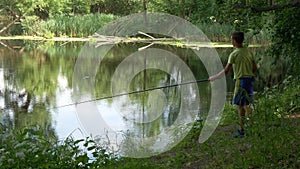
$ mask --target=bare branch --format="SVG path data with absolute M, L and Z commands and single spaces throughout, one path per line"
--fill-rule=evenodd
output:
M 172 41 L 177 40 L 185 40 L 181 38 L 155 38 L 145 33 L 141 32 L 138 33 L 145 35 L 151 39 L 141 39 L 129 38 L 123 37 L 109 36 L 101 35 L 96 33 L 91 37 L 95 38 L 95 39 L 97 43 L 96 48 L 102 45 L 116 44 L 119 43 L 149 43 L 153 45 L 155 43 L 160 43 Z M 149 47 L 148 45 L 147 47 Z
M 20 16 L 15 12 L 8 6 L 5 7 L 17 18 Z
M 1 34 L 5 31 L 9 29 L 11 27 L 18 21 L 22 18 L 22 15 L 19 15 L 15 12 L 8 6 L 6 6 L 6 7 L 15 18 L 14 20 L 0 30 L 0 34 Z
M 0 30 L 0 34 L 4 32 L 4 31 L 8 29 L 16 23 L 14 22 L 16 22 L 22 17 L 20 16 L 19 16 L 16 18 L 6 26 L 4 27 Z
M 236 9 L 248 9 L 246 8 L 250 9 L 255 12 L 264 12 L 278 10 L 282 10 L 286 8 L 290 8 L 300 6 L 300 0 L 295 0 L 291 2 L 286 4 L 279 5 L 275 5 L 263 7 L 256 7 L 250 6 L 246 6 L 242 4 L 235 4 L 234 7 Z

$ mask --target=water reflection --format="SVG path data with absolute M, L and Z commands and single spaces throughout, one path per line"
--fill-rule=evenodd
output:
M 83 93 L 79 96 L 74 95 L 74 90 L 72 86 L 74 67 L 82 44 L 71 43 L 63 46 L 57 45 L 52 46 L 42 45 L 37 49 L 24 51 L 21 53 L 10 50 L 0 47 L 0 106 L 1 112 L 0 116 L 1 120 L 12 123 L 14 127 L 19 128 L 30 125 L 39 125 L 51 132 L 55 132 L 58 138 L 64 138 L 70 135 L 77 137 L 83 137 L 82 124 L 78 117 L 74 103 L 78 101 L 78 97 L 82 98 L 86 95 Z M 159 135 L 164 128 L 172 125 L 178 117 L 178 113 L 180 109 L 180 99 L 182 99 L 180 93 L 180 87 L 172 87 L 151 92 L 147 92 L 128 96 L 129 100 L 122 101 L 123 97 L 115 99 L 108 99 L 95 101 L 96 108 L 101 111 L 101 116 L 104 120 L 114 131 L 120 131 L 117 136 L 111 136 L 116 138 L 116 145 L 129 135 L 145 137 Z M 94 89 L 90 98 L 95 99 L 112 95 L 114 94 L 111 89 L 111 81 L 114 73 L 119 64 L 129 55 L 137 50 L 144 44 L 137 44 L 133 45 L 121 45 L 113 47 L 101 61 L 101 65 L 95 73 Z M 142 90 L 142 89 L 173 84 L 180 82 L 181 75 L 172 75 L 160 70 L 150 69 L 145 72 L 141 72 L 135 76 L 130 84 L 123 84 L 129 86 L 130 91 Z M 191 50 L 173 47 L 174 46 L 154 46 L 152 47 L 162 49 L 174 53 L 178 56 L 188 65 L 196 79 L 203 79 L 207 78 L 207 73 L 204 66 L 196 55 Z M 267 84 L 271 85 L 282 78 L 282 72 L 277 76 L 269 71 L 270 61 L 263 59 L 262 55 L 264 48 L 257 48 L 252 50 L 261 66 L 258 79 L 264 83 L 256 83 L 256 90 L 262 88 Z M 203 119 L 210 105 L 210 83 L 198 83 L 201 106 L 198 111 Z M 84 92 L 90 93 L 89 82 L 90 77 L 86 75 L 80 82 Z M 226 63 L 228 56 L 232 49 L 218 49 L 219 54 L 224 64 Z M 129 111 L 124 111 L 124 106 L 116 106 L 114 102 L 125 103 L 130 102 L 131 107 Z M 275 64 L 274 68 L 284 71 L 286 66 L 282 60 L 280 65 Z M 227 84 L 229 91 L 234 87 L 230 75 L 227 79 Z M 111 134 L 107 131 L 100 131 L 106 136 Z M 136 123 L 132 120 L 142 121 L 146 123 Z M 162 136 L 161 139 L 160 143 L 164 142 Z M 183 130 L 178 132 L 185 132 L 183 125 Z M 127 146 L 132 145 L 128 141 Z M 179 71 L 174 69 L 175 74 Z M 87 67 L 92 66 L 91 62 Z M 85 110 L 88 112 L 93 110 Z

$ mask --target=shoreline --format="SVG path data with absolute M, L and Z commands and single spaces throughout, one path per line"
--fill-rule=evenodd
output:
M 93 42 L 97 43 L 97 38 L 93 37 L 81 37 L 83 38 L 77 37 L 58 37 L 48 38 L 36 36 L 0 36 L 0 41 L 3 40 L 21 40 L 40 41 L 46 41 L 65 42 Z M 194 48 L 201 47 L 225 48 L 229 48 L 232 47 L 232 44 L 228 42 L 217 42 L 203 43 L 193 42 L 189 43 L 181 42 L 178 43 L 178 41 L 174 40 L 174 44 L 172 41 L 167 41 L 161 40 L 163 41 L 159 41 L 151 42 L 155 44 L 170 45 L 175 45 L 177 46 Z M 141 41 L 141 39 L 137 40 L 136 38 L 125 38 L 128 40 L 118 43 L 140 43 L 144 41 L 144 43 L 150 43 L 152 39 L 145 39 Z M 270 45 L 268 44 L 250 44 L 249 47 L 264 47 Z

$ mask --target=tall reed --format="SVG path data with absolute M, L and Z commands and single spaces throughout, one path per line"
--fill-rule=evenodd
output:
M 47 38 L 64 36 L 71 37 L 86 37 L 95 33 L 99 29 L 113 20 L 117 18 L 116 16 L 109 14 L 89 14 L 85 15 L 75 15 L 71 16 L 61 15 L 54 16 L 46 20 L 41 20 L 36 16 L 27 16 L 22 22 L 23 35 L 38 36 L 42 36 Z
M 47 20 L 40 20 L 35 16 L 30 16 L 26 18 L 22 21 L 23 33 L 26 35 L 34 35 L 46 37 L 46 38 L 66 36 L 69 37 L 86 37 L 94 34 L 98 30 L 112 21 L 118 18 L 117 16 L 110 14 L 103 14 L 95 13 L 97 14 L 75 15 L 60 15 L 54 16 Z M 214 22 L 200 22 L 194 24 L 213 42 L 230 42 L 230 35 L 234 30 L 234 26 L 230 24 L 226 23 L 221 24 Z M 270 36 L 269 31 L 265 28 L 259 31 L 255 30 L 245 30 L 246 34 L 247 42 L 252 43 L 264 44 L 269 42 Z
M 230 42 L 230 36 L 233 31 L 235 31 L 235 29 L 233 25 L 226 23 L 221 24 L 219 23 L 211 23 L 202 22 L 194 24 L 213 42 Z M 270 37 L 271 37 L 270 33 L 267 28 L 264 27 L 263 29 L 259 30 L 254 30 L 252 29 L 242 30 L 246 33 L 245 36 L 247 43 L 254 44 L 266 44 L 270 42 Z
M 46 21 L 41 23 L 43 28 L 51 32 L 56 36 L 80 37 L 85 37 L 93 34 L 99 29 L 113 20 L 117 18 L 116 16 L 109 14 L 86 14 L 88 15 L 84 15 L 80 16 L 79 15 L 71 16 L 66 16 L 62 15 L 56 16 Z
M 234 30 L 233 26 L 229 24 L 210 23 L 209 23 L 201 22 L 202 23 L 197 23 L 196 25 L 211 41 L 216 42 L 225 42 L 229 41 L 230 35 L 232 31 L 233 30 Z

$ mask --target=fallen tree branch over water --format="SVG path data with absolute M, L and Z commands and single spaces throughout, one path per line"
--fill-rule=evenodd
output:
M 93 42 L 94 40 L 96 44 L 95 46 L 96 48 L 103 45 L 112 45 L 122 43 L 141 43 L 150 44 L 143 47 L 139 48 L 139 50 L 142 50 L 147 48 L 155 44 L 164 45 L 173 45 L 179 47 L 183 47 L 187 48 L 198 49 L 201 47 L 207 47 L 211 48 L 216 47 L 232 47 L 232 45 L 223 44 L 218 46 L 215 44 L 208 41 L 198 42 L 190 42 L 186 40 L 188 39 L 182 38 L 172 38 L 174 37 L 168 38 L 167 37 L 161 38 L 156 38 L 150 35 L 143 32 L 138 32 L 138 33 L 147 37 L 149 38 L 143 38 L 123 37 L 109 36 L 97 34 L 97 33 L 92 36 Z
M 168 42 L 168 43 L 173 42 L 180 42 L 184 40 L 183 38 L 156 38 L 152 36 L 142 32 L 137 32 L 140 34 L 148 37 L 150 38 L 141 38 L 127 37 L 123 37 L 109 36 L 97 34 L 97 33 L 92 36 L 92 37 L 96 42 L 97 43 L 96 47 L 98 47 L 102 45 L 114 44 L 123 43 L 154 43 L 160 43 L 160 44 Z

